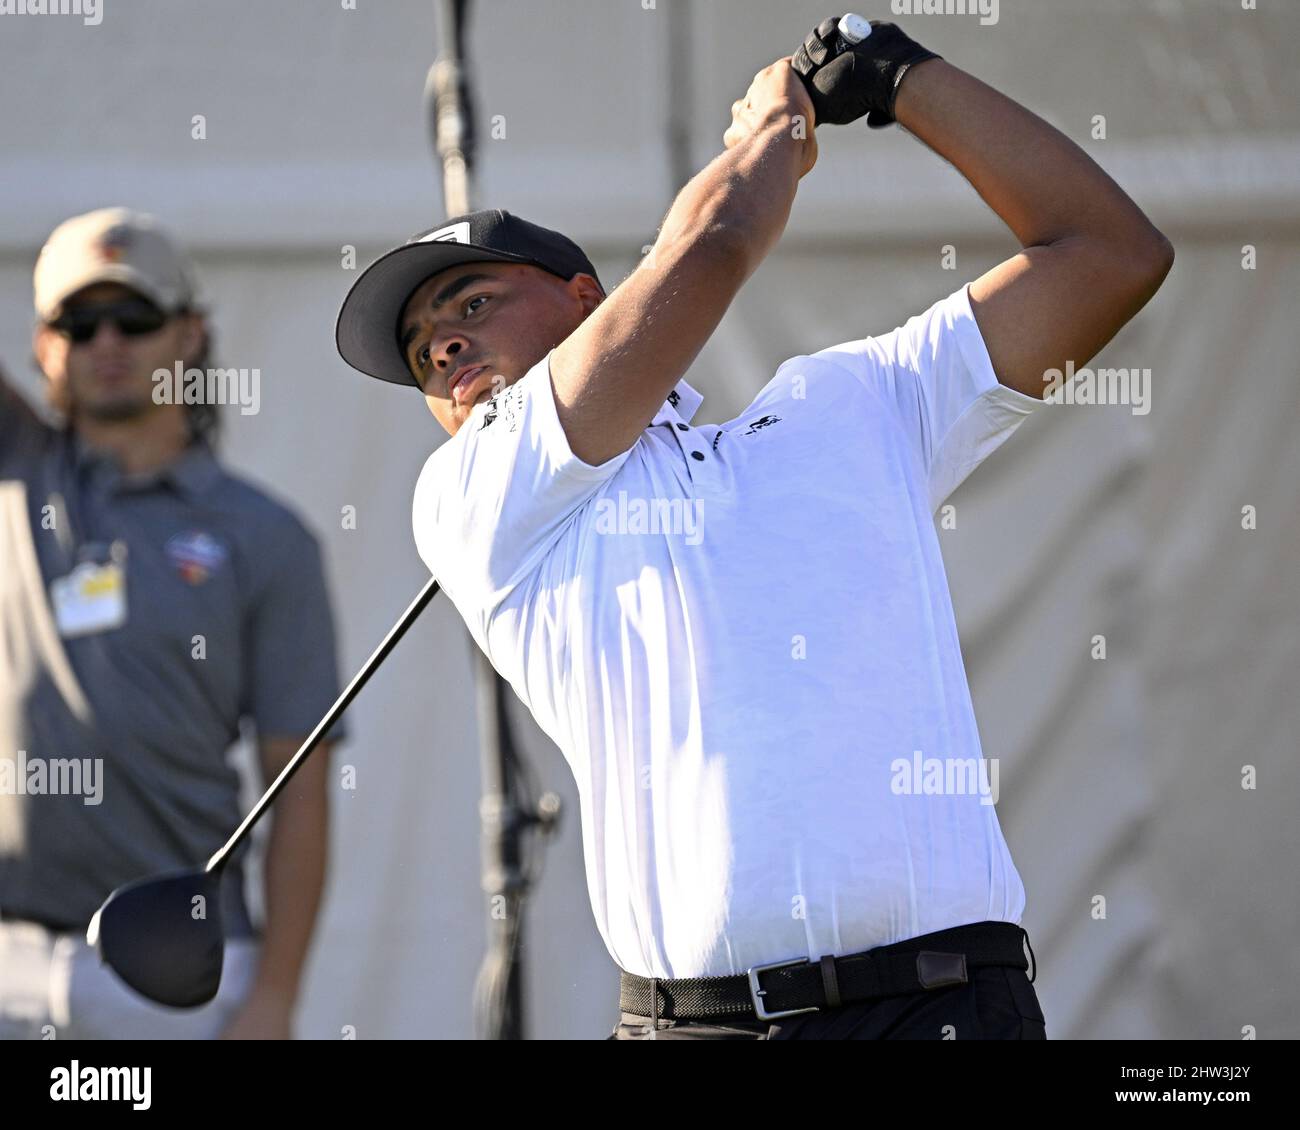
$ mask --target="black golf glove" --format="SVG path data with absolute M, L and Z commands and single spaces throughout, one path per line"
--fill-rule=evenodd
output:
M 941 57 L 916 43 L 893 23 L 871 20 L 871 35 L 856 45 L 847 45 L 837 33 L 838 17 L 830 17 L 817 26 L 793 55 L 792 67 L 802 78 L 810 94 L 816 114 L 816 124 L 846 124 L 866 115 L 869 128 L 883 128 L 895 122 L 893 111 L 897 90 L 908 69 L 920 62 Z M 843 53 L 833 54 L 843 46 Z

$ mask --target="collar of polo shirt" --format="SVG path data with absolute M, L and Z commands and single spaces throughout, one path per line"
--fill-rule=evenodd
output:
M 683 378 L 676 385 L 652 421 L 650 427 L 663 423 L 690 422 L 703 400 L 703 396 Z M 676 404 L 672 403 L 676 398 Z
M 165 481 L 171 483 L 187 496 L 196 498 L 217 482 L 222 472 L 214 454 L 205 441 L 197 439 L 191 442 L 178 457 L 169 464 L 155 471 L 129 476 L 129 484 L 135 488 Z M 108 474 L 119 480 L 123 478 L 115 459 L 108 454 L 90 447 L 75 430 L 72 435 L 74 459 L 78 467 L 104 466 Z
M 664 423 L 689 422 L 698 410 L 703 400 L 703 396 L 683 378 L 678 381 L 648 426 L 652 427 Z M 492 400 L 488 399 L 474 405 L 472 411 L 486 410 Z M 546 359 L 549 364 L 549 352 Z

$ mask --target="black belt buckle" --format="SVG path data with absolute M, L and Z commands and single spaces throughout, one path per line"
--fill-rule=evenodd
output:
M 917 976 L 920 983 L 926 990 L 942 986 L 967 983 L 968 977 L 965 953 L 960 953 L 929 951 L 919 951 L 916 955 Z
M 819 1007 L 815 1006 L 771 1012 L 766 1011 L 760 999 L 767 992 L 760 987 L 759 974 L 765 971 L 778 968 L 790 967 L 810 963 L 809 958 L 799 958 L 749 967 L 747 971 L 751 999 L 758 1018 L 764 1020 L 770 1020 L 810 1012 L 819 1011 Z

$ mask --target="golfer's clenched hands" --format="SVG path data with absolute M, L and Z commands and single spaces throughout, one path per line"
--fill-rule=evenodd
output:
M 799 75 L 791 67 L 791 57 L 784 57 L 757 72 L 744 97 L 732 104 L 732 122 L 724 135 L 725 146 L 729 149 L 774 127 L 789 131 L 792 138 L 802 143 L 802 162 L 799 174 L 801 178 L 813 167 L 817 159 L 814 106 Z

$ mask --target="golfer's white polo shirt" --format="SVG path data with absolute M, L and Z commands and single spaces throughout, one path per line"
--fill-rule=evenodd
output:
M 981 749 L 933 517 L 939 505 L 1041 402 L 998 384 L 963 288 L 891 333 L 787 360 L 744 413 L 723 425 L 689 425 L 701 397 L 683 380 L 633 448 L 596 467 L 573 456 L 558 418 L 546 359 L 494 399 L 476 407 L 462 429 L 429 458 L 415 490 L 414 529 L 419 553 L 466 621 L 474 638 L 567 758 L 578 784 L 588 887 L 598 927 L 617 965 L 639 975 L 677 978 L 735 974 L 758 962 L 846 954 L 972 921 L 1020 921 L 1025 895 L 988 797 L 988 778 L 952 776 L 980 764 Z

